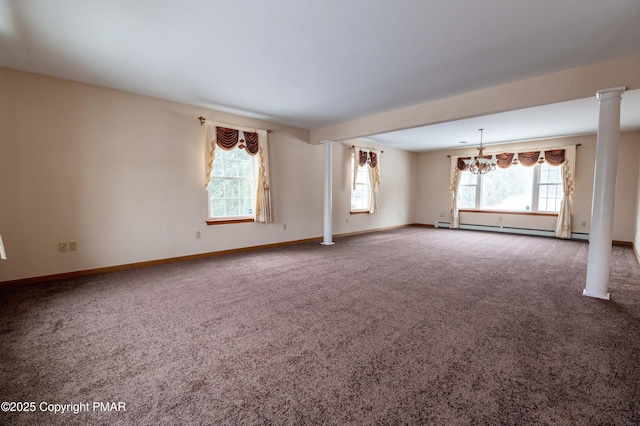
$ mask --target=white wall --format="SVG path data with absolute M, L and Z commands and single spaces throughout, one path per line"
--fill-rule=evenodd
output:
M 472 155 L 474 150 L 465 149 L 422 153 L 417 157 L 416 218 L 417 223 L 432 224 L 439 220 L 449 221 L 451 198 L 449 187 L 450 160 L 446 155 Z M 616 188 L 613 239 L 623 241 L 633 241 L 636 233 L 638 189 L 638 160 L 640 156 L 640 132 L 629 132 L 621 134 Z M 575 175 L 576 179 L 572 218 L 574 232 L 589 232 L 590 226 L 593 185 L 593 169 L 595 162 L 595 151 L 596 135 L 562 138 L 512 144 L 489 147 L 493 150 L 503 151 L 564 146 L 574 144 L 582 144 L 577 150 Z M 555 226 L 555 218 L 541 216 L 480 213 L 461 213 L 461 222 L 485 225 L 497 225 L 552 230 Z
M 333 213 L 332 217 L 334 234 L 345 234 L 367 230 L 414 223 L 414 204 L 415 160 L 417 155 L 413 153 L 352 140 L 344 143 L 333 143 Z M 351 204 L 351 181 L 352 165 L 350 149 L 352 143 L 361 148 L 372 148 L 378 151 L 381 180 L 381 185 L 378 197 L 379 212 L 373 215 L 367 214 L 350 214 Z
M 638 179 L 636 185 L 636 194 L 637 200 L 636 209 L 635 228 L 634 245 L 635 251 L 640 263 L 640 171 L 638 174 Z M 640 158 L 638 158 L 637 169 L 640 170 Z M 640 133 L 637 138 L 638 138 L 637 143 L 640 144 Z
M 273 243 L 320 237 L 323 223 L 323 146 L 308 145 L 309 131 L 186 105 L 104 88 L 0 68 L 0 232 L 5 243 L 8 259 L 0 262 L 0 282 Z M 222 122 L 244 126 L 273 129 L 269 142 L 274 224 L 253 223 L 206 226 L 207 196 L 204 186 L 204 132 L 197 119 L 200 115 Z M 396 191 L 384 181 L 405 188 L 412 188 L 415 155 L 386 149 L 382 165 L 384 175 L 380 215 L 344 223 L 346 199 L 340 193 L 341 169 L 334 166 L 334 234 L 392 226 L 413 222 L 410 189 Z M 58 253 L 58 242 L 78 241 L 78 252 Z M 335 143 L 334 162 L 338 163 L 343 150 Z M 202 237 L 195 239 L 195 231 L 201 231 Z
M 639 176 L 638 163 L 640 156 L 640 132 L 628 132 L 621 134 L 618 164 L 618 170 L 616 182 L 616 194 L 614 216 L 613 239 L 628 242 L 633 242 L 637 226 L 638 180 Z

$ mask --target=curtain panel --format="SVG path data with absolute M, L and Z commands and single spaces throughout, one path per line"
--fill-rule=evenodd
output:
M 254 217 L 255 222 L 268 223 L 273 222 L 272 213 L 270 187 L 268 145 L 267 140 L 268 134 L 266 130 L 244 128 L 240 127 L 234 128 L 207 121 L 205 133 L 205 188 L 208 188 L 212 178 L 213 165 L 215 158 L 216 147 L 226 150 L 236 149 L 245 149 L 248 154 L 258 158 L 258 169 L 254 170 L 255 194 L 256 203 Z
M 371 191 L 370 196 L 370 200 L 369 213 L 374 214 L 378 212 L 378 194 L 380 187 L 380 171 L 378 159 L 378 156 L 375 152 L 371 151 L 369 153 L 369 158 L 368 162 L 369 166 L 369 175 L 370 189 Z
M 5 260 L 7 259 L 6 254 L 6 253 L 1 235 L 0 236 L 0 259 Z
M 261 223 L 272 223 L 273 219 L 271 202 L 270 183 L 269 162 L 267 138 L 268 134 L 266 130 L 256 130 L 259 156 L 259 161 L 258 176 L 256 180 L 257 184 L 255 220 Z
M 568 239 L 572 238 L 572 220 L 571 216 L 575 181 L 575 174 L 576 150 L 576 146 L 570 146 L 563 149 L 562 166 L 562 177 L 563 197 L 557 219 L 555 231 L 555 236 L 559 238 Z M 560 157 L 552 161 L 559 161 Z
M 366 151 L 358 151 L 354 148 L 351 148 L 351 156 L 357 156 L 353 162 L 353 189 L 356 190 L 356 180 L 358 176 L 358 167 L 364 167 L 367 162 L 367 155 Z
M 459 210 L 457 200 L 461 173 L 469 167 L 464 162 L 464 158 L 451 156 L 450 177 L 450 192 L 452 195 L 450 213 L 450 229 L 459 229 Z

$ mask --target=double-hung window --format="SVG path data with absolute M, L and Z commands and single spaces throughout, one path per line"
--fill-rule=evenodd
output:
M 237 129 L 220 126 L 207 122 L 205 152 L 205 185 L 208 197 L 208 224 L 213 225 L 217 224 L 253 221 L 263 223 L 273 222 L 271 203 L 267 140 L 268 131 L 259 129 Z
M 357 172 L 355 178 L 355 184 L 351 190 L 351 212 L 368 212 L 370 208 L 370 197 L 371 189 L 368 168 L 369 167 L 366 163 L 364 166 L 357 166 Z M 355 174 L 355 166 L 351 172 Z
M 562 180 L 562 168 L 559 166 L 550 166 L 546 163 L 540 164 L 538 182 L 538 211 L 549 211 L 556 212 L 560 210 L 560 206 L 564 195 L 563 193 Z
M 563 196 L 561 166 L 552 166 L 546 163 L 542 163 L 529 168 L 519 165 L 504 169 L 500 168 L 483 175 L 475 175 L 467 171 L 461 172 L 458 194 L 458 208 L 463 209 L 488 210 L 530 212 L 558 212 Z
M 373 151 L 356 150 L 352 147 L 351 154 L 352 168 L 351 177 L 352 181 L 351 190 L 351 213 L 367 213 L 374 214 L 378 212 L 378 193 L 380 186 L 380 167 L 377 153 Z
M 255 205 L 257 157 L 249 155 L 245 149 L 234 148 L 230 150 L 217 149 L 212 169 L 211 180 L 208 187 L 209 197 L 209 219 L 253 219 Z

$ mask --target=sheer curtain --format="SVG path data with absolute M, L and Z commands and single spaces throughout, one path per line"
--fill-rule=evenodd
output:
M 205 187 L 207 189 L 212 177 L 213 165 L 215 158 L 216 147 L 228 150 L 236 148 L 244 148 L 250 156 L 258 156 L 258 168 L 254 172 L 256 206 L 254 216 L 255 222 L 268 223 L 273 222 L 271 202 L 269 170 L 268 141 L 268 135 L 267 130 L 247 128 L 206 121 L 205 164 Z
M 370 188 L 370 200 L 369 213 L 374 214 L 378 212 L 378 202 L 377 197 L 380 187 L 380 177 L 378 155 L 372 151 L 369 154 L 369 171 L 368 169 Z
M 6 253 L 1 235 L 0 236 L 0 259 L 6 260 Z
M 556 237 L 560 238 L 569 239 L 572 237 L 572 222 L 571 218 L 572 204 L 572 197 L 574 189 L 575 181 L 574 173 L 576 157 L 576 146 L 570 146 L 565 148 L 565 156 L 562 165 L 562 176 L 563 196 L 556 224 L 555 233 Z
M 352 175 L 353 177 L 352 187 L 355 191 L 356 187 L 356 184 L 359 167 L 364 167 L 367 163 L 368 153 L 362 150 L 358 151 L 353 147 L 351 151 L 352 152 L 353 166 L 353 173 Z
M 258 175 L 256 180 L 257 184 L 256 199 L 256 204 L 255 221 L 263 223 L 269 223 L 273 222 L 272 214 L 271 201 L 269 171 L 269 163 L 267 139 L 267 134 L 266 130 L 257 130 L 259 149 L 259 160 Z
M 457 201 L 458 197 L 458 192 L 460 181 L 461 173 L 462 171 L 459 166 L 459 157 L 451 156 L 450 175 L 450 192 L 452 195 L 451 201 L 450 216 L 450 229 L 459 229 L 459 210 Z M 462 163 L 462 164 L 464 168 L 464 163 Z

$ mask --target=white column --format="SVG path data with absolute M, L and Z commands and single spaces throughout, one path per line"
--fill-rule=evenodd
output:
M 322 245 L 333 245 L 332 236 L 332 146 L 333 142 L 329 141 L 324 141 L 324 163 L 325 167 L 324 172 L 324 229 Z
M 586 285 L 582 295 L 603 299 L 610 300 L 608 289 L 615 194 L 615 190 L 620 132 L 620 117 L 621 99 L 626 87 L 617 87 L 598 91 L 597 96 L 600 105 L 594 176 L 594 184 L 587 270 Z

